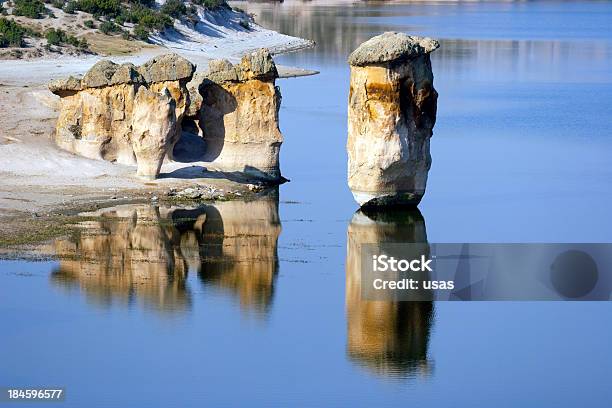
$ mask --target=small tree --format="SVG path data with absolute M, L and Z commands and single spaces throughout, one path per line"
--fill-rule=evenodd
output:
M 43 17 L 47 12 L 43 2 L 39 0 L 15 0 L 13 10 L 13 14 L 17 16 L 22 16 L 35 19 L 39 19 Z
M 166 1 L 160 10 L 162 13 L 166 14 L 175 18 L 179 18 L 183 16 L 187 13 L 187 8 L 182 0 L 167 0 Z
M 24 28 L 17 23 L 11 20 L 4 18 L 0 18 L 0 47 L 24 47 L 24 38 L 26 33 Z
M 139 24 L 135 26 L 134 31 L 134 36 L 138 39 L 144 41 L 148 41 L 150 32 L 147 28 L 140 24 Z

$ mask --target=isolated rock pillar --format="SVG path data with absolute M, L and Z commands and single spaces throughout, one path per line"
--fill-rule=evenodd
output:
M 348 57 L 351 71 L 348 117 L 348 184 L 357 202 L 362 206 L 393 205 L 417 205 L 424 195 L 431 162 L 429 142 L 436 119 L 437 93 L 433 86 L 433 76 L 429 53 L 438 48 L 439 44 L 436 40 L 397 33 L 387 32 L 365 42 Z

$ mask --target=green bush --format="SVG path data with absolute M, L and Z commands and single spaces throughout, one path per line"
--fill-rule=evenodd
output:
M 49 45 L 58 45 L 62 44 L 65 33 L 61 30 L 50 29 L 45 33 L 45 37 Z
M 78 3 L 75 1 L 71 0 L 66 3 L 63 9 L 64 11 L 65 12 L 69 14 L 73 14 L 77 11 L 78 7 Z
M 22 26 L 15 22 L 11 20 L 4 18 L 0 18 L 0 47 L 24 47 L 24 38 L 26 34 L 26 30 Z
M 113 22 L 109 21 L 105 21 L 100 25 L 99 29 L 102 33 L 107 34 L 107 35 L 115 32 L 118 31 L 118 28 Z
M 149 30 L 149 31 L 154 30 L 160 31 L 173 26 L 173 20 L 167 15 L 158 12 L 143 6 L 136 5 L 132 8 L 128 21 L 141 25 Z
M 39 0 L 15 0 L 14 3 L 13 14 L 17 16 L 22 16 L 30 18 L 37 19 L 43 18 L 47 11 L 45 7 L 43 2 Z
M 94 21 L 92 20 L 85 20 L 84 22 L 84 26 L 87 28 L 92 29 L 95 27 Z
M 155 0 L 129 0 L 127 1 L 131 4 L 146 6 L 147 7 L 151 7 L 155 6 Z
M 228 6 L 225 0 L 194 0 L 193 2 L 197 4 L 201 5 L 208 9 L 215 9 L 221 7 L 228 7 Z
M 54 0 L 50 3 L 54 6 L 53 7 L 60 9 L 63 9 L 65 5 L 65 1 L 63 0 Z
M 187 8 L 183 1 L 179 0 L 167 0 L 160 9 L 161 12 L 175 18 L 179 18 L 183 16 L 187 13 Z
M 122 6 L 120 0 L 78 0 L 77 5 L 77 9 L 95 15 L 101 15 L 110 17 L 114 17 L 120 14 Z
M 71 35 L 60 29 L 50 29 L 46 31 L 45 36 L 48 46 L 54 45 L 59 46 L 67 44 L 79 48 L 83 49 L 87 49 L 88 45 L 86 39 L 79 39 L 76 37 Z
M 150 32 L 147 28 L 140 24 L 139 24 L 135 26 L 134 31 L 134 36 L 138 39 L 144 41 L 148 41 Z

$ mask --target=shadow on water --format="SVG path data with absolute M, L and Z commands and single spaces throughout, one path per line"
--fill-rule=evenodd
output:
M 427 243 L 425 221 L 418 209 L 394 209 L 383 212 L 358 210 L 354 215 L 348 227 L 348 236 L 346 272 L 347 355 L 350 360 L 381 376 L 392 378 L 407 378 L 432 374 L 433 363 L 428 357 L 428 347 L 434 312 L 433 301 L 411 301 L 363 300 L 361 282 L 361 244 L 381 245 L 391 243 Z M 429 247 L 427 244 L 423 250 L 423 255 L 428 255 Z
M 80 290 L 88 301 L 106 307 L 117 304 L 127 306 L 136 304 L 161 313 L 181 313 L 191 309 L 195 297 L 192 293 L 194 281 L 188 279 L 189 271 L 195 271 L 203 287 L 221 291 L 238 300 L 243 310 L 263 317 L 272 304 L 274 286 L 278 271 L 277 243 L 281 228 L 278 212 L 278 189 L 255 201 L 232 201 L 188 207 L 141 205 L 125 205 L 86 214 L 78 226 L 80 231 L 72 237 L 55 241 L 54 246 L 60 264 L 51 275 L 52 282 L 61 287 Z

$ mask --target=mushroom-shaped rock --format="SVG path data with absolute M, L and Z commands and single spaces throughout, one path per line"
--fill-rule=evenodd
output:
M 155 179 L 158 175 L 165 156 L 176 130 L 175 101 L 171 96 L 169 91 L 164 89 L 162 93 L 152 92 L 144 87 L 140 87 L 135 97 L 133 114 L 132 137 L 132 144 L 138 165 L 137 176 L 148 179 Z
M 362 206 L 391 205 L 417 205 L 424 195 L 431 162 L 429 142 L 436 119 L 437 93 L 433 86 L 433 76 L 429 53 L 440 46 L 435 40 L 398 33 L 384 33 L 365 42 L 348 57 L 351 71 L 348 117 L 348 184 L 357 202 Z
M 107 60 L 98 61 L 85 75 L 82 80 L 72 77 L 51 82 L 48 89 L 60 96 L 60 112 L 56 126 L 55 141 L 58 146 L 66 150 L 89 158 L 105 160 L 130 165 L 137 164 L 136 149 L 141 157 L 146 157 L 143 141 L 134 143 L 135 134 L 142 136 L 150 122 L 154 128 L 151 132 L 159 139 L 164 127 L 171 128 L 174 132 L 164 151 L 169 153 L 180 136 L 180 123 L 189 103 L 189 96 L 186 85 L 191 79 L 195 67 L 187 60 L 175 54 L 170 54 L 156 57 L 141 66 L 137 66 L 127 63 L 119 65 Z M 152 94 L 158 94 L 164 97 L 170 95 L 174 109 L 171 123 L 159 123 L 169 118 L 154 101 Z M 143 106 L 147 107 L 145 94 L 148 98 L 154 113 L 161 115 L 157 118 L 145 112 Z M 158 170 L 151 169 L 144 170 L 139 171 L 146 175 L 155 174 Z M 142 164 L 142 168 L 149 166 L 153 168 L 158 165 Z M 136 100 L 137 94 L 141 94 L 137 107 Z
M 243 57 L 239 65 L 234 65 L 226 60 L 211 60 L 208 72 L 197 73 L 188 85 L 193 106 L 188 113 L 193 116 L 206 145 L 206 149 L 202 161 L 210 163 L 210 167 L 220 171 L 239 172 L 251 177 L 271 181 L 280 180 L 279 157 L 280 147 L 283 140 L 279 127 L 278 114 L 281 100 L 280 91 L 275 85 L 275 80 L 278 76 L 277 69 L 268 50 L 262 49 Z

